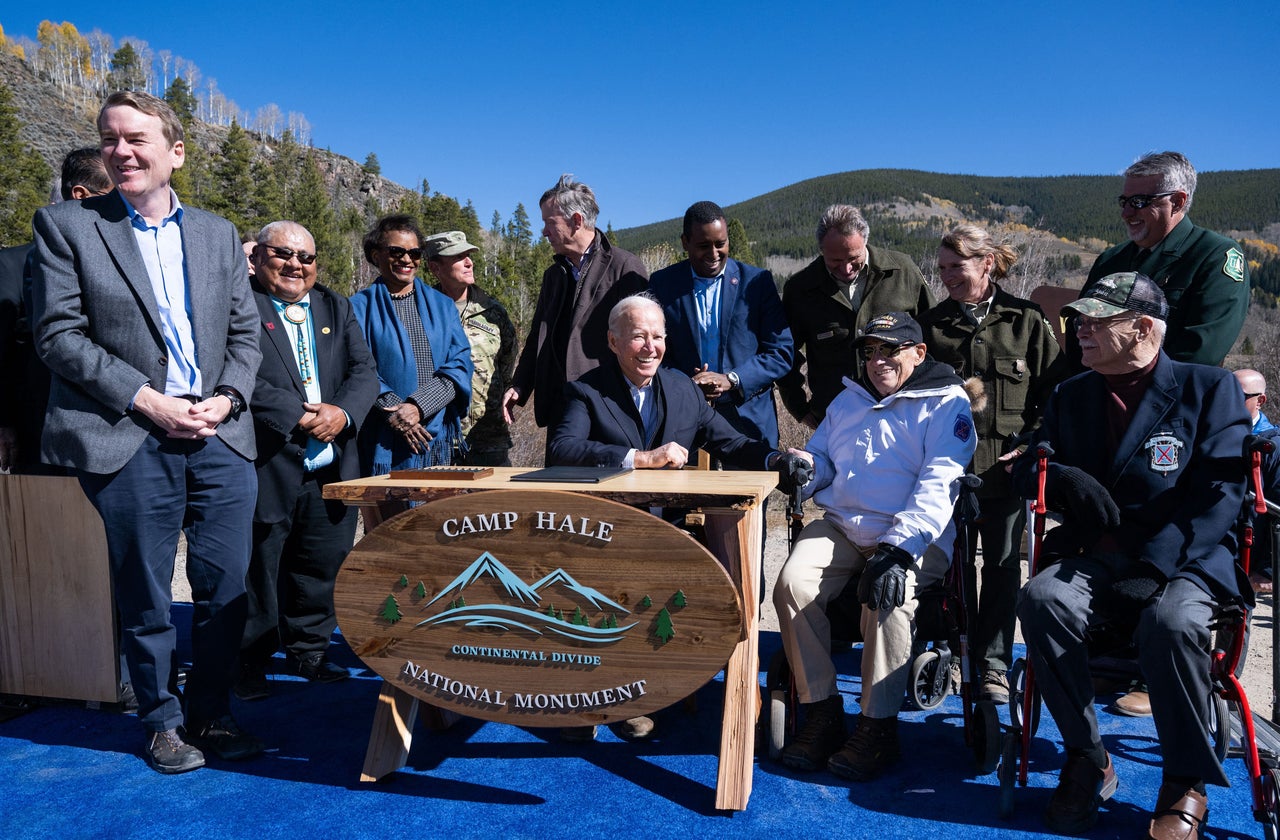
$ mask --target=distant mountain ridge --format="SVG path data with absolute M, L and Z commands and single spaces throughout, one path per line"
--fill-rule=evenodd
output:
M 877 169 L 846 172 L 812 178 L 724 208 L 727 214 L 743 222 L 755 253 L 809 260 L 817 253 L 814 230 L 824 208 L 836 202 L 857 205 L 869 219 L 872 244 L 903 251 L 919 259 L 934 249 L 943 230 L 962 220 L 1042 231 L 1096 253 L 1124 237 L 1116 201 L 1122 181 L 1119 175 L 1079 175 L 1036 177 L 1005 177 L 944 174 L 905 169 Z M 1190 216 L 1199 224 L 1213 229 L 1277 241 L 1280 237 L 1280 168 L 1200 173 Z M 619 244 L 636 252 L 670 243 L 678 248 L 681 220 L 676 218 L 614 232 Z

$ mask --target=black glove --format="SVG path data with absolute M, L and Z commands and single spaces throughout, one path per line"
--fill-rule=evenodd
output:
M 872 609 L 885 610 L 904 606 L 906 594 L 906 570 L 913 562 L 912 556 L 899 547 L 881 543 L 864 568 L 858 584 L 858 601 Z
M 779 489 L 788 496 L 797 489 L 806 485 L 811 481 L 814 475 L 814 469 L 813 465 L 800 456 L 789 453 L 780 453 L 774 464 L 774 469 L 779 475 Z
M 1046 501 L 1049 506 L 1066 514 L 1071 520 L 1072 525 L 1092 537 L 1090 544 L 1100 537 L 1102 532 L 1117 529 L 1120 524 L 1120 511 L 1108 491 L 1091 475 L 1077 467 L 1049 464 L 1046 480 Z

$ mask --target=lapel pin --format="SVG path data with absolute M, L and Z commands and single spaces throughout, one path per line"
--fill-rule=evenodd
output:
M 268 330 L 274 330 L 275 326 L 274 322 L 265 322 L 265 325 Z
M 321 331 L 322 333 L 326 335 L 330 333 L 330 331 L 331 331 L 329 327 L 323 327 Z

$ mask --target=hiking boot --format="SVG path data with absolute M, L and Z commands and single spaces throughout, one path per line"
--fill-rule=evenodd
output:
M 1006 672 L 1002 669 L 989 668 L 984 671 L 978 697 L 979 700 L 988 701 L 1001 705 L 1009 702 L 1009 685 Z
M 815 771 L 825 766 L 828 759 L 846 739 L 847 733 L 844 722 L 843 698 L 837 694 L 817 702 L 803 705 L 805 721 L 793 741 L 785 747 L 780 756 L 781 762 L 788 768 L 801 771 Z
M 197 769 L 205 765 L 205 759 L 200 750 L 184 742 L 176 729 L 170 729 L 165 731 L 150 733 L 144 755 L 147 762 L 154 770 L 163 774 L 178 774 Z
M 897 733 L 897 718 L 874 719 L 859 714 L 854 734 L 841 749 L 833 754 L 827 762 L 828 770 L 837 776 L 853 781 L 869 781 L 879 776 L 901 756 Z

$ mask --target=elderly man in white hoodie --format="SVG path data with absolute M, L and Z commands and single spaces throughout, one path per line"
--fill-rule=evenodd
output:
M 897 716 L 908 681 L 916 591 L 942 578 L 948 568 L 954 536 L 952 516 L 961 477 L 977 445 L 969 400 L 953 369 L 928 358 L 919 325 L 906 313 L 892 312 L 872 319 L 857 340 L 863 371 L 858 381 L 847 379 L 804 451 L 792 450 L 813 461 L 815 477 L 805 488 L 825 513 L 803 529 L 778 579 L 774 595 L 784 645 L 804 711 L 805 724 L 782 754 L 783 763 L 796 770 L 827 769 L 839 776 L 860 782 L 877 777 L 898 758 Z M 846 741 L 843 703 L 830 654 L 830 628 L 824 607 L 857 574 L 863 639 L 861 712 L 853 735 Z

